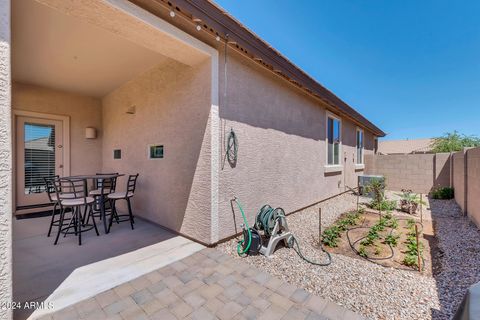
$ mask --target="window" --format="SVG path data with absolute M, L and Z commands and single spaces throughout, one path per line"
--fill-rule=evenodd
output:
M 56 174 L 55 170 L 56 166 L 55 147 L 55 125 L 30 123 L 25 122 L 24 127 L 24 166 L 25 188 L 24 190 L 25 194 L 41 193 L 45 191 L 45 186 L 44 177 L 52 177 Z
M 160 159 L 164 157 L 164 146 L 162 145 L 150 145 L 149 148 L 149 159 Z
M 364 152 L 363 154 L 364 144 L 364 133 L 362 129 L 357 128 L 356 135 L 356 163 L 359 164 L 363 164 L 364 162 L 364 157 L 363 159 Z
M 121 149 L 115 149 L 113 155 L 114 159 L 121 159 Z
M 328 116 L 327 119 L 327 165 L 340 165 L 340 157 L 341 135 L 341 120 L 332 116 Z

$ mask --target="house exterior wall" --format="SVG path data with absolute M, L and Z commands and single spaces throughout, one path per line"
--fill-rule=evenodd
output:
M 131 174 L 140 173 L 133 203 L 135 214 L 173 230 L 206 243 L 210 243 L 211 229 L 211 173 L 210 118 L 210 61 L 206 61 L 194 67 L 189 67 L 173 60 L 169 61 L 131 80 L 103 98 L 104 137 L 103 142 L 103 170 Z M 149 144 L 159 144 L 164 146 L 164 159 L 148 160 L 147 150 Z M 113 149 L 121 149 L 123 159 L 117 160 L 113 159 Z M 116 184 L 118 189 L 125 189 L 125 177 Z M 127 109 L 133 106 L 137 109 L 135 114 L 126 114 Z
M 220 173 L 219 218 L 219 240 L 238 232 L 242 219 L 240 213 L 235 206 L 233 214 L 230 200 L 236 196 L 242 203 L 250 223 L 254 221 L 254 216 L 263 204 L 267 203 L 275 207 L 283 207 L 288 213 L 344 191 L 346 186 L 356 187 L 356 176 L 362 171 L 355 171 L 353 159 L 356 153 L 356 126 L 346 119 L 342 119 L 342 149 L 341 156 L 345 171 L 338 173 L 325 173 L 326 155 L 326 109 L 317 101 L 302 92 L 289 83 L 234 52 L 229 52 L 227 60 L 227 96 L 221 95 L 220 108 L 221 133 L 220 146 L 222 153 Z M 231 128 L 234 130 L 238 139 L 238 161 L 233 169 L 225 159 L 225 141 Z M 373 153 L 373 136 L 365 130 L 365 154 Z M 220 93 L 225 90 L 224 65 L 220 63 Z M 222 55 L 219 60 L 224 61 Z
M 14 82 L 12 88 L 12 109 L 58 115 L 65 115 L 70 117 L 70 175 L 88 174 L 100 172 L 102 165 L 102 108 L 100 100 L 85 96 L 23 83 Z M 93 127 L 97 129 L 97 139 L 85 139 L 85 127 Z
M 1 77 L 0 86 L 0 185 L 0 303 L 12 301 L 12 268 L 11 264 L 12 260 L 12 230 L 11 226 L 12 212 L 12 155 L 11 144 L 12 140 L 11 123 L 11 81 L 10 58 L 10 47 L 11 43 L 10 39 L 10 1 L 0 1 L 0 73 Z M 9 319 L 13 316 L 11 309 L 5 308 L 0 308 L 0 319 Z

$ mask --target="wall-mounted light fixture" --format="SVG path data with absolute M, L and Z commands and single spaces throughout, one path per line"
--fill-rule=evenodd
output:
M 97 137 L 97 133 L 96 128 L 90 127 L 86 127 L 85 130 L 85 138 L 88 139 L 96 139 Z
M 137 106 L 133 105 L 129 107 L 126 112 L 128 114 L 135 114 L 136 112 L 136 107 Z

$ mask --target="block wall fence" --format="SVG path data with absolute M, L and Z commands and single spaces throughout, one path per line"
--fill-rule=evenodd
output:
M 382 175 L 386 177 L 387 188 L 391 190 L 398 191 L 402 189 L 410 189 L 418 193 L 429 193 L 434 187 L 441 186 L 452 186 L 455 190 L 455 201 L 477 226 L 480 227 L 480 148 L 468 148 L 462 151 L 454 153 L 420 154 L 394 155 L 369 155 L 365 157 L 365 170 L 366 174 Z

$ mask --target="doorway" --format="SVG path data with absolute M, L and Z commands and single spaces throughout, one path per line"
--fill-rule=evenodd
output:
M 16 150 L 15 154 L 16 158 L 15 164 L 16 168 L 15 182 L 16 188 L 15 214 L 30 213 L 43 210 L 50 205 L 46 191 L 44 178 L 56 176 L 63 176 L 69 173 L 65 165 L 68 160 L 68 143 L 65 143 L 67 125 L 65 125 L 65 117 L 39 114 L 17 113 L 15 117 L 15 144 Z

